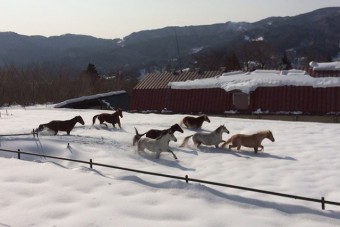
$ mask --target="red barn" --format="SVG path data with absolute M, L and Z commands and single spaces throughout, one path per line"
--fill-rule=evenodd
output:
M 249 113 L 260 112 L 280 114 L 280 113 L 323 114 L 340 114 L 340 77 L 312 77 L 307 72 L 300 70 L 279 71 L 271 70 L 257 70 L 249 73 L 240 72 L 224 73 L 218 72 L 207 72 L 200 75 L 194 75 L 198 72 L 188 72 L 178 75 L 174 75 L 170 73 L 149 74 L 133 91 L 130 110 L 144 111 L 148 110 L 159 111 L 166 109 L 175 113 L 195 113 L 222 114 L 232 110 L 241 113 Z
M 165 109 L 171 110 L 175 112 L 188 112 L 189 108 L 199 107 L 199 105 L 192 105 L 191 102 L 200 102 L 198 98 L 193 94 L 186 94 L 191 91 L 187 91 L 182 94 L 182 91 L 175 91 L 169 88 L 169 82 L 182 81 L 192 80 L 215 77 L 222 74 L 222 71 L 211 71 L 203 72 L 199 70 L 190 70 L 192 71 L 176 72 L 168 72 L 168 71 L 156 73 L 147 74 L 146 76 L 133 90 L 131 98 L 130 107 L 129 106 L 130 111 L 145 111 L 160 112 Z M 183 99 L 183 95 L 187 96 L 188 99 Z M 198 91 L 192 91 L 194 93 Z

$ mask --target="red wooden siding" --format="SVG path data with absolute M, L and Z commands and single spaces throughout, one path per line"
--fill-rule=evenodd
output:
M 251 95 L 251 99 L 250 110 L 253 111 L 260 109 L 263 111 L 277 112 L 282 111 L 290 112 L 295 111 L 301 111 L 305 113 L 318 114 L 323 114 L 333 112 L 340 112 L 340 87 L 326 88 L 299 87 L 295 86 L 286 86 L 284 87 L 264 87 L 256 89 Z

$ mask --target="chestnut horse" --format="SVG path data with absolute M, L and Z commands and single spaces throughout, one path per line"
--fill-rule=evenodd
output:
M 205 114 L 198 117 L 194 117 L 188 116 L 184 117 L 180 123 L 181 127 L 183 124 L 188 128 L 201 128 L 202 125 L 204 121 L 210 123 L 210 120 L 207 115 L 206 116 Z
M 72 119 L 63 121 L 57 120 L 52 121 L 48 123 L 39 125 L 38 130 L 38 131 L 42 131 L 45 127 L 53 131 L 54 131 L 55 134 L 53 135 L 57 135 L 58 131 L 66 131 L 68 136 L 69 134 L 70 136 L 70 132 L 74 127 L 76 123 L 80 123 L 80 124 L 84 125 L 84 121 L 82 117 L 81 116 L 77 116 L 73 118 Z
M 136 128 L 135 129 L 136 134 L 133 139 L 133 145 L 135 145 L 140 138 L 144 135 L 149 138 L 155 139 L 161 136 L 162 134 L 163 133 L 169 130 L 171 132 L 169 133 L 174 133 L 176 131 L 183 133 L 183 131 L 181 127 L 177 124 L 174 124 L 168 129 L 161 130 L 153 129 L 148 130 L 146 133 L 140 134 L 138 132 Z
M 261 152 L 264 148 L 261 144 L 262 140 L 266 138 L 274 142 L 275 140 L 271 131 L 269 130 L 265 130 L 267 131 L 261 131 L 251 135 L 240 134 L 236 134 L 223 143 L 221 147 L 225 147 L 227 144 L 231 143 L 231 145 L 229 145 L 229 149 L 234 148 L 232 147 L 237 147 L 237 150 L 240 150 L 241 146 L 243 146 L 253 148 L 255 153 L 259 152 L 258 151 L 258 148 L 261 148 Z
M 227 128 L 223 125 L 222 125 L 217 128 L 217 129 L 210 133 L 205 133 L 199 132 L 194 134 L 190 136 L 185 137 L 180 147 L 182 147 L 186 146 L 187 143 L 191 136 L 194 143 L 198 148 L 201 144 L 208 145 L 215 145 L 216 148 L 218 148 L 218 145 L 222 142 L 224 142 L 224 140 L 222 140 L 222 135 L 224 132 L 229 134 L 229 132 Z
M 103 122 L 106 122 L 111 123 L 114 128 L 116 123 L 121 129 L 120 119 L 119 117 L 123 118 L 122 111 L 121 107 L 120 109 L 119 107 L 113 114 L 105 113 L 99 114 L 94 116 L 93 119 L 93 126 L 97 117 L 100 122 L 100 124 L 103 124 L 107 126 L 108 128 L 108 125 Z

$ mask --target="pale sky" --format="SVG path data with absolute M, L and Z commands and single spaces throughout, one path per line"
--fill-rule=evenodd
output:
M 67 33 L 89 35 L 101 38 L 106 38 L 110 39 L 121 38 L 138 31 L 162 28 L 169 26 L 177 26 L 204 25 L 218 23 L 224 23 L 228 21 L 237 22 L 243 21 L 250 22 L 254 22 L 272 16 L 293 16 L 326 7 L 340 7 L 340 0 L 0 0 L 0 32 L 11 31 L 25 35 L 37 35 L 50 36 L 66 34 Z

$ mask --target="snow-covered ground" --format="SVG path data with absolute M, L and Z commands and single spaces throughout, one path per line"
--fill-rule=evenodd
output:
M 224 140 L 237 133 L 251 133 L 265 129 L 271 129 L 276 141 L 263 140 L 264 152 L 255 155 L 249 148 L 241 148 L 240 153 L 226 149 L 210 147 L 195 148 L 190 140 L 188 147 L 178 148 L 184 137 L 192 134 L 196 131 L 185 129 L 183 134 L 176 132 L 177 142 L 170 142 L 170 146 L 179 159 L 175 161 L 170 153 L 162 153 L 159 160 L 150 152 L 140 155 L 132 145 L 132 139 L 135 133 L 134 126 L 142 133 L 152 128 L 164 129 L 181 120 L 185 115 L 161 115 L 153 114 L 123 113 L 122 129 L 107 128 L 97 123 L 92 127 L 92 117 L 97 114 L 110 111 L 87 110 L 55 109 L 49 106 L 36 106 L 27 108 L 16 107 L 0 109 L 0 134 L 22 133 L 29 132 L 40 124 L 55 120 L 66 120 L 80 114 L 86 122 L 84 126 L 77 124 L 69 137 L 62 131 L 56 137 L 47 132 L 41 133 L 38 139 L 31 136 L 0 137 L 0 149 L 11 149 L 88 161 L 92 158 L 94 162 L 144 170 L 179 176 L 187 176 L 194 178 L 320 199 L 323 195 L 326 200 L 340 202 L 340 156 L 339 145 L 340 125 L 316 123 L 237 119 L 232 118 L 210 117 L 211 123 L 204 123 L 201 131 L 211 131 L 224 123 L 231 133 L 223 135 Z M 18 160 L 16 154 L 0 152 L 0 226 L 196 226 L 340 226 L 340 207 L 328 205 L 323 212 L 320 204 L 252 192 L 195 183 L 188 183 L 178 180 L 95 166 L 93 170 L 84 164 L 22 155 L 22 160 Z

